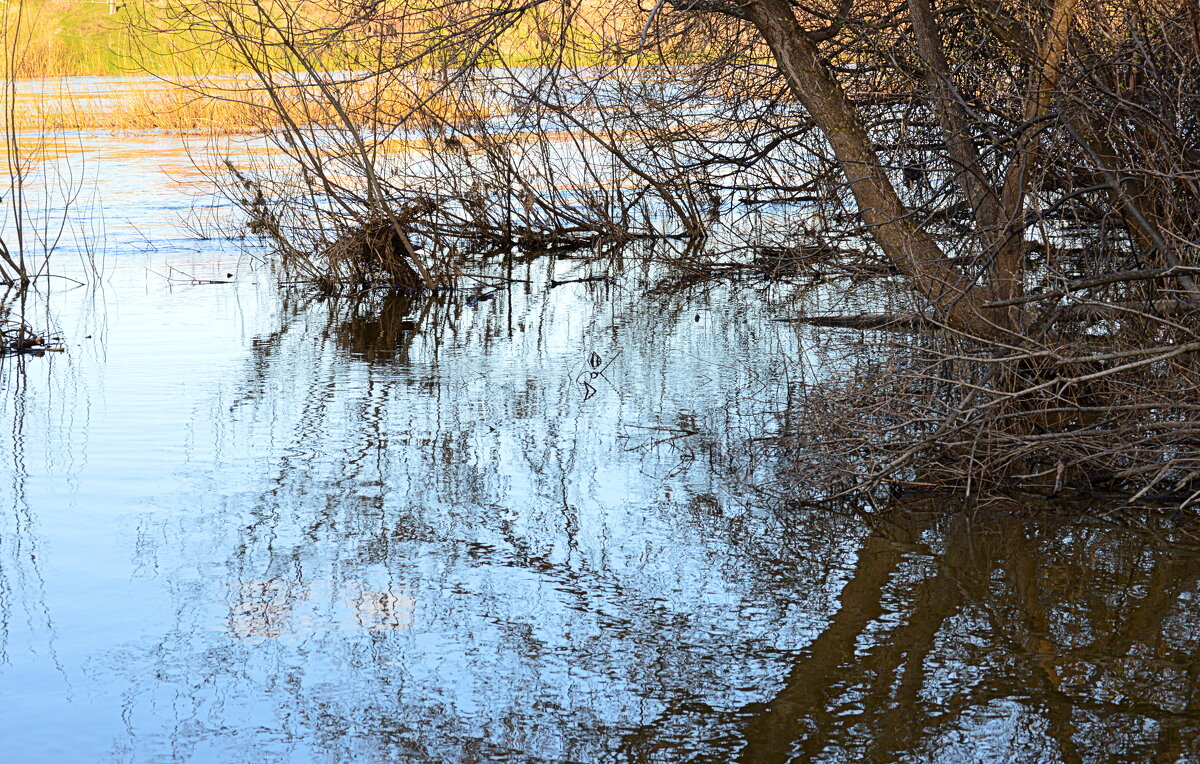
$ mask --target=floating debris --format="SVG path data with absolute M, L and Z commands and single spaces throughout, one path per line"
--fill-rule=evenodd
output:
M 20 321 L 6 320 L 0 322 L 0 356 L 24 354 L 40 356 L 48 352 L 64 352 L 60 337 L 48 337 L 38 332 L 28 325 Z

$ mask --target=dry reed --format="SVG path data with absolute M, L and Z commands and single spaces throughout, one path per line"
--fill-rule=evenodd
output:
M 341 123 L 340 117 L 308 89 L 268 90 L 248 82 L 240 86 L 233 79 L 202 83 L 170 83 L 157 80 L 144 80 L 116 84 L 112 89 L 99 93 L 72 92 L 64 81 L 24 81 L 14 119 L 17 130 L 67 130 L 119 132 L 153 130 L 184 133 L 211 132 L 232 134 L 265 132 L 289 124 L 298 127 L 338 127 Z M 416 77 L 381 88 L 359 84 L 338 86 L 349 117 L 360 127 L 388 126 L 425 127 L 433 123 L 452 124 L 481 120 L 496 113 L 495 106 L 450 99 L 436 91 L 436 86 Z

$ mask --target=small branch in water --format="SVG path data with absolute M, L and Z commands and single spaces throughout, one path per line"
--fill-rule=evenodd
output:
M 575 283 L 582 283 L 604 281 L 610 280 L 609 276 L 592 276 L 573 279 L 567 279 L 561 280 L 551 279 L 548 288 L 552 289 L 558 286 Z
M 226 279 L 203 279 L 199 278 L 168 265 L 168 276 L 149 269 L 150 272 L 163 278 L 171 285 L 195 285 L 226 284 L 233 283 L 233 273 L 226 273 Z M 177 273 L 182 274 L 182 278 L 175 275 Z
M 530 284 L 534 282 L 530 279 L 512 278 L 514 277 L 480 274 L 461 274 L 463 278 L 473 279 L 480 282 L 487 282 L 505 284 Z
M 48 341 L 44 336 L 39 334 L 27 324 L 18 321 L 9 320 L 0 322 L 0 356 L 23 354 L 38 355 L 43 355 L 47 352 L 64 352 L 60 338 L 54 337 Z
M 808 325 L 832 328 L 843 328 L 864 330 L 875 329 L 908 330 L 933 328 L 935 325 L 919 313 L 859 313 L 857 314 L 841 314 L 772 319 L 775 322 L 800 323 Z

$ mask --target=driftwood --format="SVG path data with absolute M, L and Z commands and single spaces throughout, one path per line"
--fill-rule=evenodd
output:
M 0 322 L 0 356 L 25 354 L 36 355 L 42 355 L 47 352 L 62 352 L 63 348 L 57 338 L 46 336 L 38 332 L 26 323 L 20 321 L 6 320 Z

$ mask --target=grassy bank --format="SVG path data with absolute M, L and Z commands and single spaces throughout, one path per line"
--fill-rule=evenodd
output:
M 285 121 L 294 126 L 342 127 L 344 119 L 316 89 L 291 89 L 270 94 L 251 82 L 232 75 L 205 79 L 202 92 L 150 77 L 127 78 L 85 93 L 69 80 L 49 78 L 27 80 L 20 86 L 13 126 L 24 131 L 59 131 L 90 130 L 116 132 L 152 130 L 184 132 L 253 133 L 280 127 Z M 415 77 L 394 80 L 384 89 L 369 88 L 361 84 L 343 84 L 332 88 L 346 118 L 358 127 L 369 129 L 374 125 L 418 127 L 441 121 L 459 123 L 494 116 L 494 108 L 477 99 L 450 99 L 436 92 L 429 80 Z
M 157 54 L 147 54 L 155 48 L 131 32 L 129 10 L 124 6 L 111 15 L 108 4 L 100 0 L 28 0 L 22 4 L 10 3 L 3 10 L 9 16 L 8 29 L 20 31 L 15 36 L 15 76 L 22 78 L 58 77 L 84 75 L 124 75 L 141 72 L 171 74 L 203 62 L 200 56 L 160 45 Z
M 3 6 L 7 58 L 3 75 L 23 80 L 14 122 L 17 129 L 84 130 L 258 131 L 289 123 L 296 125 L 415 125 L 472 120 L 494 112 L 498 105 L 470 85 L 450 87 L 446 72 L 461 66 L 549 66 L 638 65 L 616 41 L 634 34 L 629 10 L 617 11 L 610 0 L 590 0 L 598 6 L 579 11 L 576 28 L 555 17 L 534 14 L 511 25 L 499 17 L 490 21 L 491 36 L 487 45 L 476 47 L 482 35 L 474 19 L 443 20 L 438 3 L 427 9 L 399 0 L 378 7 L 368 19 L 358 10 L 311 0 L 236 6 L 210 0 L 167 0 L 118 6 L 114 14 L 105 0 L 28 0 Z M 295 88 L 287 83 L 315 67 L 330 71 L 376 73 L 355 83 Z M 76 76 L 122 77 L 120 82 L 77 84 L 65 79 Z M 646 58 L 691 61 L 697 52 L 676 55 L 659 52 Z M 254 69 L 260 73 L 243 81 L 236 77 Z
M 106 0 L 28 0 L 0 5 L 0 13 L 7 14 L 8 45 L 15 50 L 15 73 L 20 79 L 88 75 L 110 76 L 147 73 L 169 77 L 198 73 L 231 73 L 247 71 L 237 52 L 228 59 L 215 23 L 204 6 L 179 5 L 167 11 L 162 3 L 122 4 L 111 14 Z M 545 65 L 562 53 L 561 43 L 535 30 L 530 22 L 521 22 L 495 40 L 494 51 L 510 65 Z M 568 46 L 573 63 L 586 65 L 600 63 L 608 46 L 604 39 L 615 37 L 619 26 L 611 17 L 584 30 L 571 29 Z M 286 10 L 304 21 L 296 28 L 338 27 L 347 20 L 326 6 L 301 2 Z M 338 50 L 336 45 L 314 54 L 327 68 L 343 68 L 361 56 L 357 50 Z M 439 65 L 435 57 L 422 65 Z M 283 7 L 269 9 L 279 13 Z M 424 47 L 428 39 L 415 47 Z
M 214 31 L 195 24 L 184 34 L 168 34 L 173 25 L 159 6 L 120 7 L 110 15 L 108 3 L 95 0 L 31 0 L 2 6 L 6 53 L 3 76 L 18 79 L 12 126 L 19 130 L 79 130 L 130 131 L 152 129 L 183 132 L 254 132 L 278 126 L 284 117 L 294 125 L 341 125 L 343 117 L 316 88 L 284 89 L 269 93 L 261 89 L 258 78 L 238 79 L 248 68 L 221 55 L 222 46 Z M 418 68 L 379 81 L 333 86 L 346 116 L 362 126 L 384 118 L 394 124 L 446 119 L 456 121 L 484 116 L 489 108 L 477 103 L 455 102 L 436 92 L 436 84 Z M 80 76 L 119 77 L 119 81 L 82 85 L 67 79 Z M 358 62 L 319 60 L 320 64 L 336 70 Z M 285 71 L 299 69 L 285 57 L 271 63 Z

